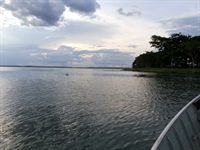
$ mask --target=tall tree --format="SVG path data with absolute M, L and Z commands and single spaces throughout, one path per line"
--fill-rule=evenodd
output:
M 190 66 L 187 64 L 192 64 L 192 65 L 194 69 L 195 65 L 200 66 L 200 36 L 195 36 L 193 37 L 189 35 L 184 35 L 180 33 L 175 33 L 177 34 L 173 34 L 169 37 L 163 37 L 155 35 L 154 34 L 151 38 L 150 45 L 158 50 L 158 52 L 147 52 L 138 56 L 133 63 L 133 67 L 186 67 Z
M 165 66 L 172 66 L 170 67 L 176 66 L 180 66 L 181 61 L 182 62 L 186 63 L 187 62 L 182 60 L 186 60 L 186 59 L 183 53 L 182 46 L 181 48 L 182 43 L 188 39 L 188 36 L 184 35 L 180 33 L 176 34 L 173 34 L 169 37 L 168 38 L 155 35 L 154 34 L 151 38 L 150 44 L 152 48 L 153 47 L 157 48 L 160 53 L 160 58 L 162 58 L 163 62 L 162 64 L 165 64 Z
M 133 68 L 136 67 L 142 68 L 147 67 L 154 67 L 155 65 L 155 56 L 154 52 L 147 52 L 143 54 L 142 54 L 137 57 L 136 58 L 132 65 Z
M 187 41 L 183 42 L 182 46 L 185 51 L 190 57 L 192 61 L 192 65 L 193 69 L 195 66 L 195 62 L 198 66 L 198 62 L 196 62 L 198 58 L 200 51 L 200 36 L 193 36 L 195 37 L 190 37 Z
M 152 47 L 153 47 L 159 50 L 159 51 L 163 51 L 165 48 L 169 40 L 168 38 L 163 37 L 155 35 L 154 34 L 151 38 L 151 41 L 149 42 L 151 46 Z

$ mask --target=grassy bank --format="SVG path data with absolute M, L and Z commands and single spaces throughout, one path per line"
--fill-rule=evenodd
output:
M 130 68 L 126 68 L 122 70 L 129 71 L 133 71 L 144 72 L 148 72 L 163 73 L 172 73 L 187 74 L 200 74 L 200 68 L 193 68 L 195 69 L 191 68 L 133 68 L 135 69 Z

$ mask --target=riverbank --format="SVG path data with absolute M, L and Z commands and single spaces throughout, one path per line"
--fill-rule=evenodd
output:
M 127 71 L 131 71 L 144 72 L 148 72 L 163 73 L 171 73 L 186 74 L 200 74 L 200 68 L 193 68 L 195 69 L 191 68 L 133 68 L 135 69 L 130 68 L 126 68 L 122 70 Z

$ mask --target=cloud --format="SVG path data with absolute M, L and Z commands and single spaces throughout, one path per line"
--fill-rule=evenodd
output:
M 180 32 L 184 34 L 195 35 L 199 35 L 200 33 L 200 12 L 199 12 L 195 14 L 188 15 L 177 17 L 170 18 L 161 20 L 160 22 L 165 29 L 167 29 L 167 33 L 171 34 L 174 33 L 178 33 Z
M 135 48 L 139 47 L 137 46 L 139 45 L 128 45 L 128 47 Z
M 58 1 L 40 0 L 42 1 L 17 1 L 11 0 L 10 3 L 6 3 L 5 0 L 2 6 L 4 8 L 7 10 L 11 11 L 13 16 L 19 19 L 22 25 L 30 26 L 57 26 L 60 18 L 65 9 L 65 7 Z
M 77 12 L 84 15 L 93 15 L 96 11 L 96 10 L 100 8 L 100 5 L 95 1 L 97 0 L 62 0 L 64 4 L 68 7 L 69 7 L 70 11 L 73 12 Z
M 130 67 L 134 59 L 134 57 L 130 54 L 132 53 L 122 52 L 121 52 L 117 50 L 106 50 L 106 52 L 100 52 L 104 50 L 100 50 L 96 53 L 93 53 L 92 57 L 91 58 L 92 62 L 94 65 L 95 66 L 117 66 Z
M 141 13 L 141 12 L 139 8 L 135 6 L 131 6 L 131 10 L 129 12 L 125 12 L 124 13 L 123 8 L 119 7 L 121 8 L 117 9 L 118 14 L 125 16 L 130 16 L 139 15 L 140 17 Z
M 76 67 L 93 66 L 101 67 L 106 66 L 117 66 L 130 67 L 135 57 L 131 56 L 135 53 L 131 52 L 122 52 L 116 49 L 102 49 L 90 51 L 89 50 L 85 50 L 77 51 L 75 47 L 65 46 L 64 45 L 60 46 L 57 50 L 51 50 L 39 48 L 37 46 L 31 45 L 30 46 L 22 47 L 15 48 L 15 51 L 13 53 L 13 47 L 8 48 L 1 52 L 1 56 L 0 59 L 2 65 L 41 65 L 66 66 L 74 66 L 72 67 L 78 66 Z
M 82 15 L 93 16 L 96 11 L 96 9 L 100 8 L 100 5 L 94 0 L 86 0 L 88 1 L 82 0 L 77 0 L 79 1 L 73 0 L 55 0 L 57 1 L 47 0 L 28 1 L 22 0 L 18 1 L 14 0 L 10 0 L 8 3 L 6 0 L 1 0 L 0 5 L 1 3 L 1 7 L 5 9 L 4 11 L 5 13 L 5 10 L 10 11 L 13 16 L 18 19 L 19 19 L 21 25 L 30 26 L 35 26 L 39 27 L 43 26 L 47 27 L 54 26 L 58 26 L 63 23 L 61 22 L 64 20 L 63 13 L 65 10 L 67 6 L 71 12 L 75 12 L 80 14 Z
M 88 48 L 101 48 L 106 46 L 100 45 L 94 45 L 91 47 Z

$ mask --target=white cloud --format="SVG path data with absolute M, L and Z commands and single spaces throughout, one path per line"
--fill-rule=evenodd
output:
M 89 50 L 84 50 L 78 51 L 73 47 L 61 45 L 57 50 L 43 49 L 39 48 L 36 46 L 31 45 L 32 49 L 27 47 L 20 47 L 15 49 L 15 52 L 12 51 L 13 47 L 8 48 L 1 52 L 2 57 L 0 58 L 1 60 L 2 65 L 22 65 L 20 64 L 29 65 L 38 65 L 36 64 L 45 65 L 67 66 L 121 66 L 130 67 L 131 64 L 134 59 L 133 55 L 132 57 L 133 52 L 120 52 L 119 50 L 115 49 L 99 49 L 91 51 Z

